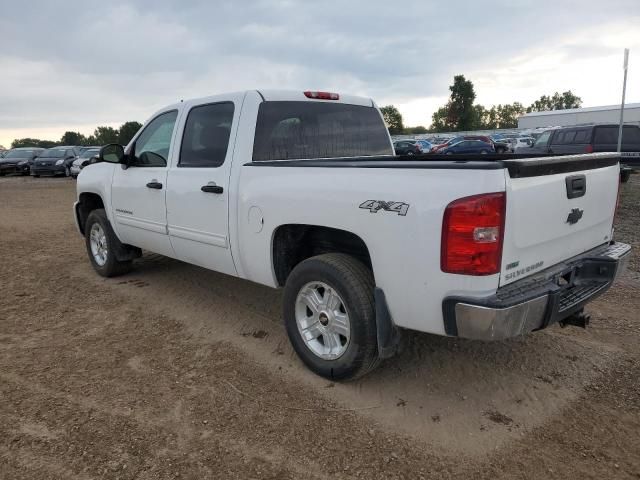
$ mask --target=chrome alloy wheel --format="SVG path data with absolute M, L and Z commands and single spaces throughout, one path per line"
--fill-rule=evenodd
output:
M 106 264 L 108 252 L 106 235 L 103 229 L 99 223 L 94 223 L 91 228 L 90 233 L 90 249 L 96 264 L 101 267 Z
M 307 347 L 317 356 L 325 360 L 335 360 L 344 354 L 349 344 L 351 328 L 348 314 L 344 302 L 335 289 L 323 282 L 309 282 L 302 287 L 297 296 L 295 307 L 295 316 L 298 329 L 301 336 Z

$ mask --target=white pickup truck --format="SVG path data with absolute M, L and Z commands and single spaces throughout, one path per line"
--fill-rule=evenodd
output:
M 584 305 L 609 287 L 625 266 L 631 247 L 613 241 L 613 223 L 619 185 L 619 163 L 615 153 L 528 158 L 511 156 L 445 157 L 396 157 L 381 114 L 372 99 L 325 92 L 252 91 L 185 101 L 163 108 L 151 117 L 127 146 L 109 145 L 102 148 L 99 161 L 79 174 L 74 214 L 79 231 L 85 236 L 89 259 L 99 275 L 112 276 L 126 272 L 143 249 L 275 288 L 284 287 L 283 318 L 292 346 L 311 370 L 330 379 L 346 379 L 362 375 L 396 351 L 401 329 L 483 340 L 503 339 L 544 328 L 553 323 L 585 325 Z

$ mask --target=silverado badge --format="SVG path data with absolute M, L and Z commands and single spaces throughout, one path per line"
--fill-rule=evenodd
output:
M 582 218 L 584 211 L 578 208 L 575 208 L 571 210 L 571 211 L 568 215 L 566 222 L 572 225 L 575 224 Z

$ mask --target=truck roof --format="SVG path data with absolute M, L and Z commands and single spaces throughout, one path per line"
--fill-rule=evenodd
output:
M 184 100 L 184 102 L 205 103 L 210 100 L 214 101 L 218 99 L 220 95 L 226 95 L 245 94 L 248 92 L 257 92 L 266 101 L 302 101 L 339 103 L 366 106 L 371 107 L 376 105 L 371 98 L 340 93 L 341 92 L 335 92 L 339 95 L 337 100 L 329 100 L 309 98 L 305 95 L 305 90 L 295 90 L 262 89 L 258 90 L 248 90 L 237 92 L 226 92 L 212 96 L 202 97 Z M 174 107 L 180 105 L 177 103 L 164 108 Z

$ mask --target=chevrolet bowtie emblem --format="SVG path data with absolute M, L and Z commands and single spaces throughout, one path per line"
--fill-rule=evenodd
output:
M 584 211 L 578 208 L 573 208 L 567 217 L 566 223 L 568 223 L 572 225 L 575 224 L 582 218 Z

